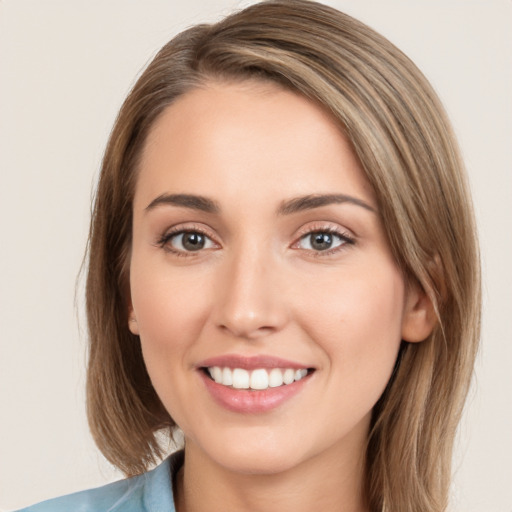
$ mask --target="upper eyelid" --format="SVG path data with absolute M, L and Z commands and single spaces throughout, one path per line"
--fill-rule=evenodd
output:
M 346 243 L 352 244 L 355 243 L 355 237 L 347 233 L 342 232 L 338 231 L 324 229 L 324 230 L 318 229 L 320 230 L 313 230 L 305 233 L 298 237 L 291 245 L 291 247 L 297 246 L 301 241 L 307 237 L 312 235 L 315 233 L 328 233 L 337 237 Z
M 295 236 L 300 238 L 311 233 L 324 231 L 328 232 L 342 236 L 346 236 L 352 238 L 356 238 L 356 234 L 352 230 L 333 222 L 329 221 L 313 221 L 315 222 L 308 223 L 298 229 Z
M 163 231 L 161 235 L 157 236 L 156 245 L 163 248 L 172 238 L 181 234 L 193 232 L 197 232 L 206 237 L 214 244 L 217 246 L 221 245 L 216 237 L 212 235 L 210 231 L 202 227 L 195 224 L 186 225 L 182 225 L 178 224 L 178 225 L 170 227 Z
M 351 230 L 335 222 L 329 221 L 313 221 L 305 224 L 298 229 L 290 246 L 293 249 L 297 249 L 302 239 L 314 233 L 326 232 L 337 236 L 345 242 L 333 249 L 318 252 L 318 256 L 322 254 L 326 255 L 333 251 L 341 250 L 345 245 L 354 245 L 357 241 L 357 235 Z
M 171 235 L 170 236 L 176 235 L 181 233 L 192 232 L 197 232 L 209 237 L 210 238 L 217 238 L 210 232 L 212 231 L 200 225 L 194 223 L 190 224 L 183 224 L 185 225 L 179 224 L 175 226 L 172 226 L 163 231 L 162 237 L 163 236 Z

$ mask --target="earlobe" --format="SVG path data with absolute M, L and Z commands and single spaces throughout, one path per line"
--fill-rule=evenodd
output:
M 409 342 L 414 343 L 424 341 L 432 332 L 437 322 L 437 318 L 434 306 L 431 300 L 418 283 L 414 285 L 409 285 L 407 290 L 403 317 L 402 322 L 402 331 L 401 335 L 403 340 Z
M 133 307 L 130 307 L 128 321 L 128 326 L 131 333 L 135 335 L 140 335 L 137 320 L 134 312 Z

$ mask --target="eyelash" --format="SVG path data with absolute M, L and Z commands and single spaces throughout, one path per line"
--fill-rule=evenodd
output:
M 199 234 L 212 241 L 213 241 L 212 237 L 206 231 L 199 227 L 193 226 L 184 228 L 180 227 L 166 232 L 157 240 L 156 245 L 162 249 L 173 254 L 174 255 L 180 257 L 189 257 L 193 255 L 195 251 L 183 251 L 174 249 L 174 248 L 168 244 L 176 236 L 185 234 L 190 233 Z M 199 250 L 198 252 L 203 252 Z
M 339 230 L 332 227 L 318 227 L 309 229 L 301 234 L 297 240 L 290 247 L 295 248 L 299 243 L 306 238 L 315 234 L 329 234 L 337 237 L 343 242 L 334 248 L 318 251 L 305 249 L 307 252 L 315 257 L 329 256 L 347 248 L 346 246 L 355 244 L 355 238 L 351 235 L 344 231 Z M 189 257 L 193 256 L 195 251 L 183 251 L 174 249 L 169 243 L 173 238 L 179 235 L 194 233 L 200 234 L 211 241 L 216 244 L 210 235 L 202 228 L 194 226 L 184 228 L 178 228 L 165 232 L 157 241 L 155 245 L 166 251 L 171 253 L 179 257 Z M 196 252 L 203 252 L 201 249 Z
M 314 228 L 310 228 L 299 236 L 298 240 L 293 243 L 292 247 L 296 246 L 304 239 L 315 234 L 329 234 L 338 237 L 342 243 L 334 248 L 323 250 L 324 251 L 306 250 L 314 257 L 325 257 L 347 249 L 347 246 L 355 245 L 356 241 L 355 238 L 347 232 L 328 226 L 315 226 Z

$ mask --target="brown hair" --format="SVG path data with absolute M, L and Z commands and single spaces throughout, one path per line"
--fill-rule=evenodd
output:
M 420 284 L 432 300 L 439 322 L 427 341 L 412 344 L 403 342 L 393 377 L 374 409 L 367 451 L 366 490 L 370 510 L 439 512 L 446 509 L 454 436 L 470 381 L 479 337 L 480 315 L 480 272 L 474 220 L 465 174 L 453 133 L 443 109 L 431 86 L 412 62 L 392 44 L 367 26 L 332 8 L 304 0 L 279 0 L 259 3 L 212 25 L 200 25 L 185 31 L 164 46 L 142 74 L 120 110 L 105 153 L 92 218 L 88 255 L 87 310 L 90 341 L 87 392 L 89 422 L 94 438 L 105 456 L 128 475 L 141 473 L 164 454 L 157 435 L 160 431 L 171 434 L 175 425 L 157 397 L 144 366 L 138 338 L 128 331 L 128 274 L 131 240 L 132 204 L 138 161 L 148 132 L 161 112 L 182 94 L 211 80 L 272 80 L 317 102 L 332 114 L 352 144 L 375 191 L 382 219 L 396 262 L 408 278 Z

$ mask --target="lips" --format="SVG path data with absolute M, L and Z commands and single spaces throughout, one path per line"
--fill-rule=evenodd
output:
M 277 407 L 293 397 L 302 389 L 315 369 L 298 362 L 286 360 L 269 356 L 258 356 L 250 357 L 235 355 L 226 355 L 205 360 L 198 365 L 198 369 L 207 389 L 218 404 L 232 411 L 247 413 L 258 413 L 268 411 Z

